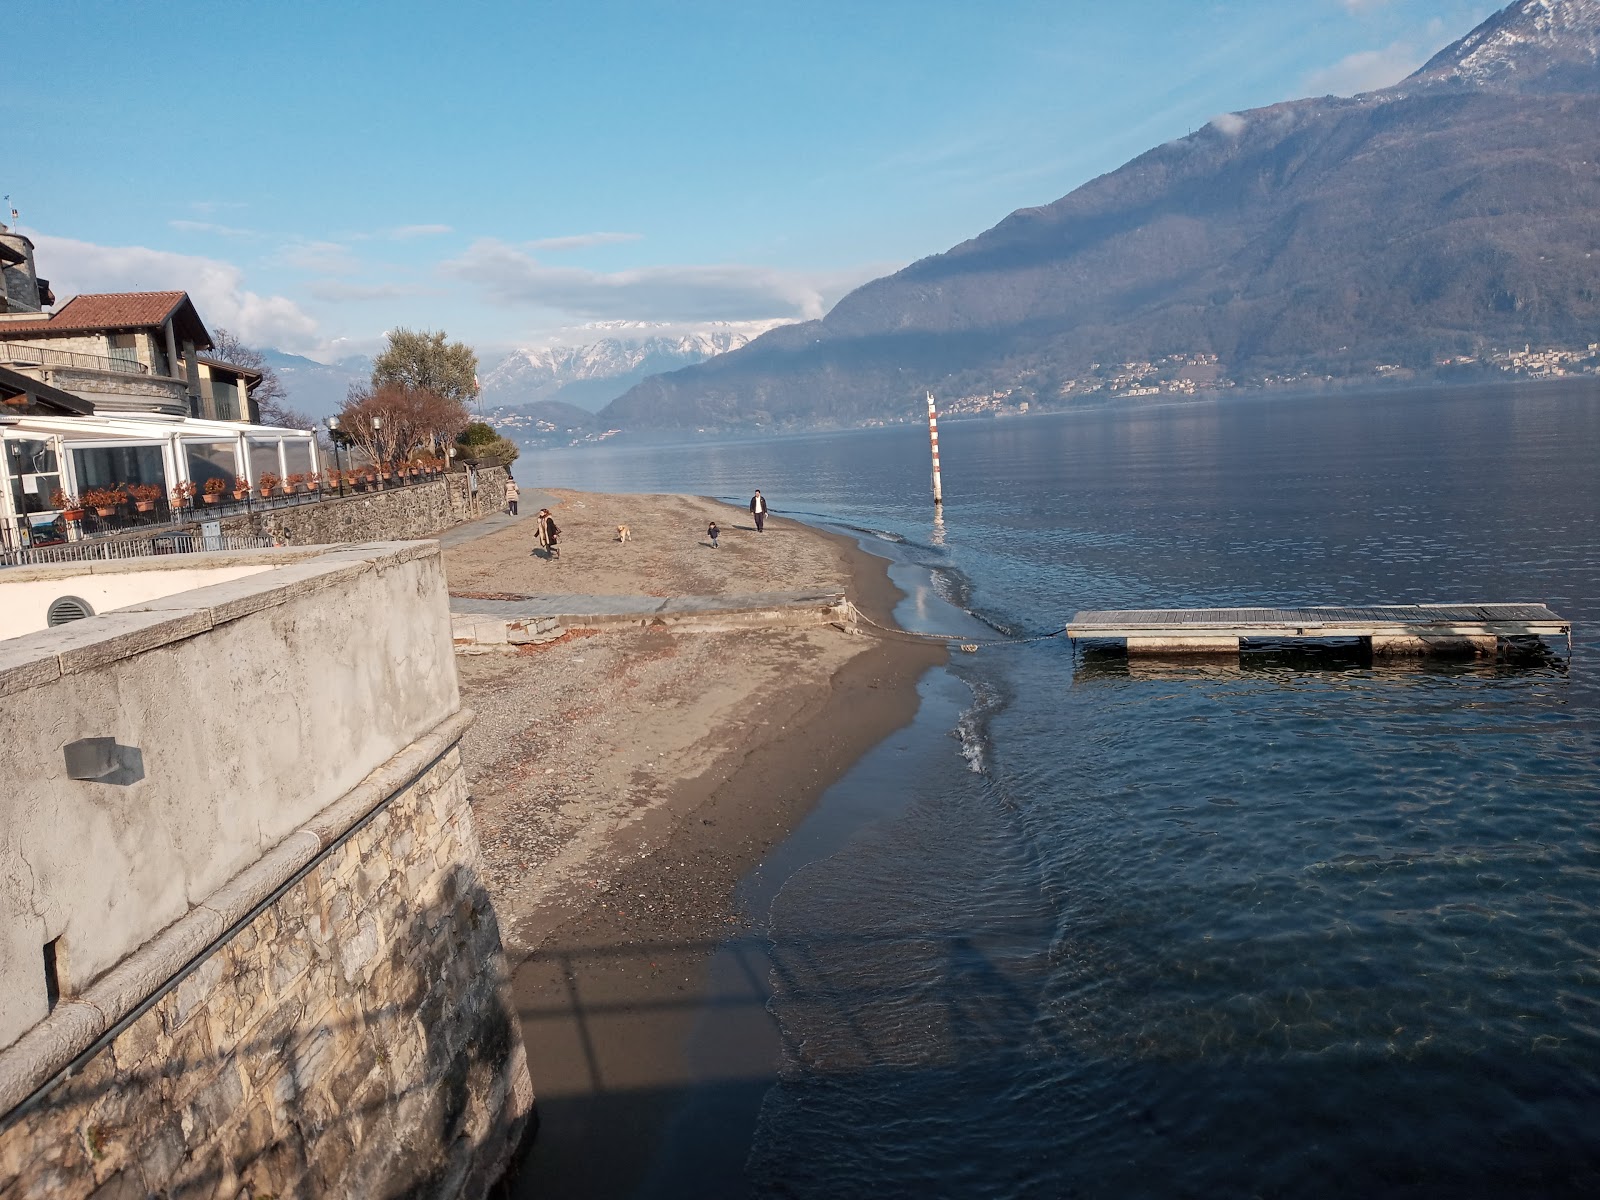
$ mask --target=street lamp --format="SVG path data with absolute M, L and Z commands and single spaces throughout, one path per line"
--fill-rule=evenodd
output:
M 369 419 L 374 433 L 374 440 L 373 447 L 379 470 L 383 471 L 385 464 L 380 439 L 382 424 L 382 417 L 374 415 Z
M 344 496 L 344 471 L 342 467 L 339 451 L 344 442 L 348 439 L 348 435 L 343 431 L 339 417 L 330 415 L 326 420 L 330 441 L 334 449 L 340 496 Z

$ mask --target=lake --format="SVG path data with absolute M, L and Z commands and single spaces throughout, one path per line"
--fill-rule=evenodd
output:
M 905 627 L 981 639 L 1055 634 L 1077 609 L 1541 600 L 1575 623 L 1573 644 L 1503 661 L 1368 663 L 1351 647 L 1249 650 L 1236 662 L 1146 662 L 1049 637 L 960 655 L 925 679 L 918 721 L 865 758 L 745 888 L 743 902 L 770 940 L 785 1071 L 764 1100 L 741 1189 L 762 1196 L 1288 1196 L 1594 1195 L 1600 1186 L 1600 383 L 1217 402 L 944 424 L 944 516 L 933 521 L 925 430 L 915 426 L 756 440 L 527 453 L 516 466 L 524 485 L 703 493 L 743 503 L 760 486 L 777 513 L 851 531 L 893 563 Z M 703 1181 L 705 1194 L 735 1194 L 731 1181 Z

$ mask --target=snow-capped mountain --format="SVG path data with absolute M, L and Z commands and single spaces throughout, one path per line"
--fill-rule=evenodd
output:
M 1592 90 L 1594 72 L 1600 60 L 1600 0 L 1517 0 L 1439 53 L 1405 83 L 1452 83 L 1542 94 L 1567 90 L 1575 80 L 1580 85 L 1576 90 Z
M 518 349 L 480 376 L 484 404 L 505 407 L 556 399 L 594 412 L 647 376 L 692 365 L 741 347 L 778 322 L 715 326 L 684 333 L 659 333 L 661 327 L 639 323 L 610 322 L 588 328 L 608 335 L 587 344 Z

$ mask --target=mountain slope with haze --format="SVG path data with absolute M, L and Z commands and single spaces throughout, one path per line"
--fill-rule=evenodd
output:
M 1439 360 L 1508 345 L 1585 344 L 1600 334 L 1600 0 L 1517 0 L 1393 87 L 1351 98 L 1305 99 L 1220 118 L 1191 136 L 1160 146 L 1048 205 L 1020 210 L 976 238 L 853 291 L 821 320 L 782 327 L 705 363 L 646 380 L 603 410 L 602 419 L 624 428 L 839 423 L 915 412 L 925 388 L 947 396 L 1018 387 L 1044 403 L 1061 401 L 1062 383 L 1101 363 L 1214 353 L 1226 375 L 1245 382 L 1286 371 L 1359 376 L 1383 365 L 1429 369 Z

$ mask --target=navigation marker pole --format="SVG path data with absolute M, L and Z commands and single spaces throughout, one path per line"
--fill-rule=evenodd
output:
M 932 472 L 933 498 L 936 506 L 942 506 L 942 490 L 940 470 L 939 450 L 935 401 L 931 391 L 927 391 L 928 416 L 932 457 Z

